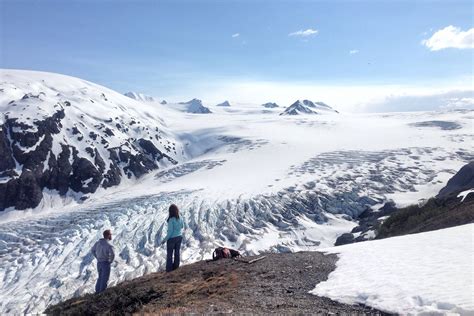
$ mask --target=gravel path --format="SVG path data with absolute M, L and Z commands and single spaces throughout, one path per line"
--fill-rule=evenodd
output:
M 335 269 L 336 255 L 327 255 L 317 252 L 300 252 L 281 254 L 267 254 L 265 259 L 249 264 L 227 259 L 214 262 L 203 261 L 184 266 L 171 273 L 158 272 L 120 284 L 107 290 L 99 295 L 88 295 L 70 300 L 48 308 L 46 314 L 68 314 L 85 315 L 110 313 L 114 314 L 145 313 L 239 313 L 266 314 L 270 313 L 301 314 L 335 313 L 340 314 L 384 314 L 364 306 L 354 306 L 338 303 L 329 299 L 312 295 L 308 293 L 318 283 L 327 279 L 329 273 Z M 255 257 L 246 257 L 247 260 Z

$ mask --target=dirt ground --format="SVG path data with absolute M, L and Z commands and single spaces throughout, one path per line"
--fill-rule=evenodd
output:
M 251 264 L 228 259 L 210 262 L 203 261 L 181 267 L 172 273 L 159 272 L 119 284 L 98 295 L 88 294 L 82 297 L 72 299 L 48 308 L 45 313 L 55 315 L 82 315 L 111 314 L 116 315 L 153 313 L 154 314 L 320 314 L 384 314 L 364 306 L 355 306 L 338 303 L 327 298 L 319 297 L 308 293 L 318 283 L 327 279 L 330 272 L 334 270 L 337 257 L 316 252 L 300 252 L 281 254 L 266 254 L 266 258 Z M 246 261 L 257 257 L 246 257 Z

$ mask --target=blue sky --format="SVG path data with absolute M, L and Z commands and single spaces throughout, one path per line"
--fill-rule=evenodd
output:
M 473 4 L 469 1 L 132 1 L 1 1 L 1 67 L 39 70 L 62 73 L 83 78 L 122 92 L 132 90 L 152 95 L 177 99 L 197 96 L 213 102 L 222 97 L 245 101 L 253 96 L 242 96 L 234 91 L 241 88 L 244 94 L 258 94 L 259 86 L 267 95 L 268 99 L 283 99 L 271 93 L 288 86 L 287 94 L 298 93 L 293 98 L 312 96 L 313 87 L 371 87 L 407 87 L 410 92 L 430 86 L 433 92 L 441 88 L 465 90 L 472 83 L 473 65 L 473 49 L 451 47 L 434 51 L 422 43 L 438 31 L 452 25 L 465 32 L 473 28 Z

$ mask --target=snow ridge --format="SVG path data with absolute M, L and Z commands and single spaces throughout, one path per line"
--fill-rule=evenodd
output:
M 155 102 L 155 100 L 153 97 L 139 93 L 135 92 L 128 92 L 124 94 L 124 95 L 138 101 L 143 102 Z

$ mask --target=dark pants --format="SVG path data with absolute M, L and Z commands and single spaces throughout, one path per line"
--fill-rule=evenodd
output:
M 166 272 L 169 272 L 174 270 L 178 268 L 180 264 L 180 250 L 182 239 L 181 235 L 177 237 L 174 237 L 169 239 L 167 242 L 167 253 L 166 268 Z M 174 253 L 174 262 L 173 259 L 173 251 Z
M 111 267 L 111 263 L 106 261 L 102 261 L 104 262 L 99 262 L 97 263 L 98 273 L 98 278 L 95 289 L 97 294 L 98 293 L 102 292 L 107 288 L 107 284 L 109 279 Z

